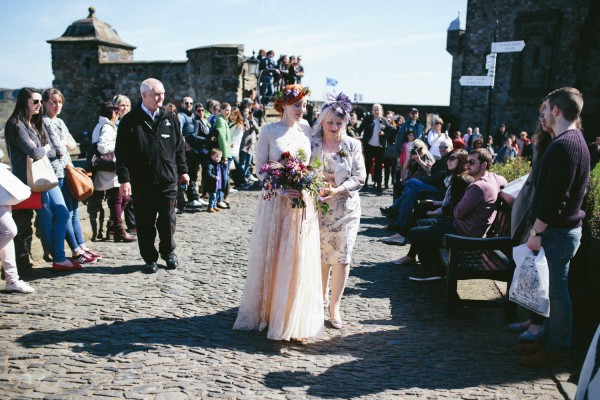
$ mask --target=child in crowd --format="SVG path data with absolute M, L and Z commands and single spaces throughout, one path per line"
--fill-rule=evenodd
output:
M 222 153 L 220 149 L 215 148 L 210 151 L 210 161 L 208 162 L 206 178 L 205 189 L 209 194 L 208 212 L 213 213 L 221 211 L 216 205 L 223 200 L 222 173 L 222 165 L 221 163 Z

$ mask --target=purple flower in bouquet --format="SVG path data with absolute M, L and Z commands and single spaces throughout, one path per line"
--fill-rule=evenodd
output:
M 303 193 L 303 196 L 292 200 L 292 208 L 306 208 L 306 202 L 303 197 L 305 193 L 317 199 L 320 189 L 325 185 L 321 178 L 318 161 L 314 161 L 312 164 L 306 165 L 306 154 L 300 149 L 297 156 L 293 156 L 289 151 L 284 152 L 281 157 L 280 161 L 271 161 L 260 168 L 260 173 L 265 177 L 261 182 L 261 186 L 264 190 L 263 199 L 270 200 L 276 194 L 275 189 L 294 189 Z

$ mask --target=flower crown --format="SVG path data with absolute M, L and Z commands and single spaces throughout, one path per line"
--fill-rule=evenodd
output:
M 350 98 L 342 92 L 337 95 L 330 93 L 326 94 L 327 99 L 323 107 L 323 110 L 330 107 L 335 114 L 343 119 L 346 124 L 349 120 L 352 109 L 352 104 Z
M 303 87 L 300 91 L 296 88 L 287 90 L 283 89 L 279 90 L 275 92 L 274 97 L 279 99 L 282 102 L 290 101 L 300 96 L 305 97 L 311 94 L 309 87 Z

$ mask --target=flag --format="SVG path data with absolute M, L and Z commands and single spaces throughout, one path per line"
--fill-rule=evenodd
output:
M 336 79 L 326 77 L 326 86 L 330 86 L 334 87 L 337 86 L 338 82 Z

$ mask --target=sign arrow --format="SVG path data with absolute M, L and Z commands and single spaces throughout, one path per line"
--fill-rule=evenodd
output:
M 493 84 L 493 77 L 491 76 L 462 76 L 459 81 L 460 85 L 463 86 L 492 86 Z
M 521 41 L 499 42 L 493 42 L 492 45 L 492 50 L 491 48 L 492 53 L 517 52 L 521 52 L 525 46 L 525 43 L 522 39 Z

